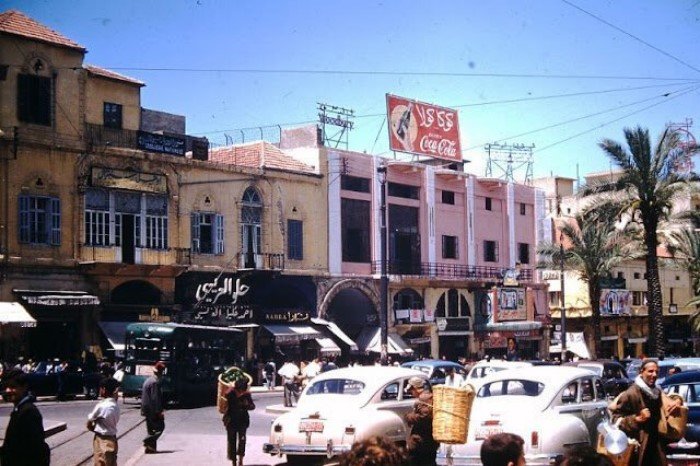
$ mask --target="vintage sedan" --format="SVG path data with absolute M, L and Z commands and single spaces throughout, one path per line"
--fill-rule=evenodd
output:
M 525 456 L 528 465 L 548 465 L 553 463 L 558 455 L 565 455 L 565 447 L 580 444 L 593 445 L 597 437 L 597 427 L 606 415 L 607 400 L 601 379 L 591 371 L 573 367 L 551 366 L 537 366 L 498 372 L 482 378 L 471 412 L 466 444 L 441 445 L 438 454 L 438 465 L 480 465 L 479 452 L 484 439 L 496 433 L 508 432 L 520 435 L 525 441 Z
M 407 368 L 370 366 L 340 369 L 320 374 L 310 381 L 303 391 L 295 409 L 280 416 L 272 423 L 269 442 L 264 444 L 263 451 L 273 455 L 286 454 L 289 464 L 308 464 L 325 460 L 350 450 L 353 443 L 375 435 L 380 435 L 400 445 L 405 445 L 410 431 L 403 416 L 412 409 L 415 401 L 407 391 L 408 380 L 415 375 L 421 378 L 428 384 L 428 376 L 423 372 Z
M 673 443 L 667 446 L 667 452 L 678 454 L 687 453 L 696 455 L 700 453 L 700 371 L 694 370 L 671 375 L 664 380 L 660 385 L 665 392 L 676 394 L 682 397 L 686 406 L 688 407 L 688 421 L 684 441 Z

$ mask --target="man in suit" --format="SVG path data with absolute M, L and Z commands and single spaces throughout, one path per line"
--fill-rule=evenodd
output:
M 164 362 L 158 361 L 154 366 L 153 371 L 153 375 L 144 382 L 142 389 L 141 413 L 146 419 L 147 436 L 143 441 L 146 454 L 157 453 L 157 440 L 162 434 L 165 428 L 164 415 L 164 407 L 161 382 L 166 366 Z
M 35 398 L 28 390 L 28 376 L 20 369 L 11 369 L 4 374 L 3 381 L 6 397 L 15 405 L 6 429 L 4 441 L 0 454 L 2 466 L 45 466 L 50 464 L 50 449 L 45 441 L 45 437 L 42 417 L 34 402 Z

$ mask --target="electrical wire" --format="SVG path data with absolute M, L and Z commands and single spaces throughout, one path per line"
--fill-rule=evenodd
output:
M 568 0 L 560 0 L 564 3 L 578 10 L 604 24 L 624 34 L 671 59 L 699 73 L 700 73 L 700 69 L 695 67 L 675 56 L 657 47 L 634 35 L 628 32 L 604 19 L 576 5 Z

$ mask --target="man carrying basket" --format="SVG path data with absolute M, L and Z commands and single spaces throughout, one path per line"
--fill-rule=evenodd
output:
M 413 411 L 406 414 L 406 420 L 411 429 L 408 444 L 408 452 L 411 465 L 416 466 L 432 466 L 436 465 L 436 454 L 439 444 L 433 439 L 433 397 L 431 392 L 425 388 L 425 382 L 421 377 L 413 376 L 408 381 L 408 389 L 411 396 L 417 399 Z
M 226 395 L 227 405 L 227 409 L 223 417 L 223 422 L 226 428 L 227 434 L 227 453 L 228 459 L 232 461 L 233 466 L 242 466 L 245 453 L 246 439 L 246 433 L 250 423 L 250 417 L 248 411 L 254 410 L 255 406 L 248 388 L 248 380 L 244 377 L 235 381 L 234 386 Z M 236 457 L 239 459 L 236 464 Z

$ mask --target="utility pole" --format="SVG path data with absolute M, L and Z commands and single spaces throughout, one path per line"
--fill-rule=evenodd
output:
M 565 297 L 565 287 L 564 264 L 564 256 L 563 237 L 560 233 L 559 241 L 560 239 L 560 290 L 561 326 L 561 335 L 560 339 L 561 343 L 561 361 L 566 362 L 567 357 L 566 353 L 567 349 L 566 342 L 566 320 Z
M 381 364 L 386 366 L 388 359 L 388 286 L 387 263 L 387 231 L 386 198 L 387 166 L 383 164 L 376 169 L 380 180 L 381 190 L 381 204 L 380 249 L 381 260 L 380 281 L 380 292 L 381 308 L 380 313 L 381 335 Z

